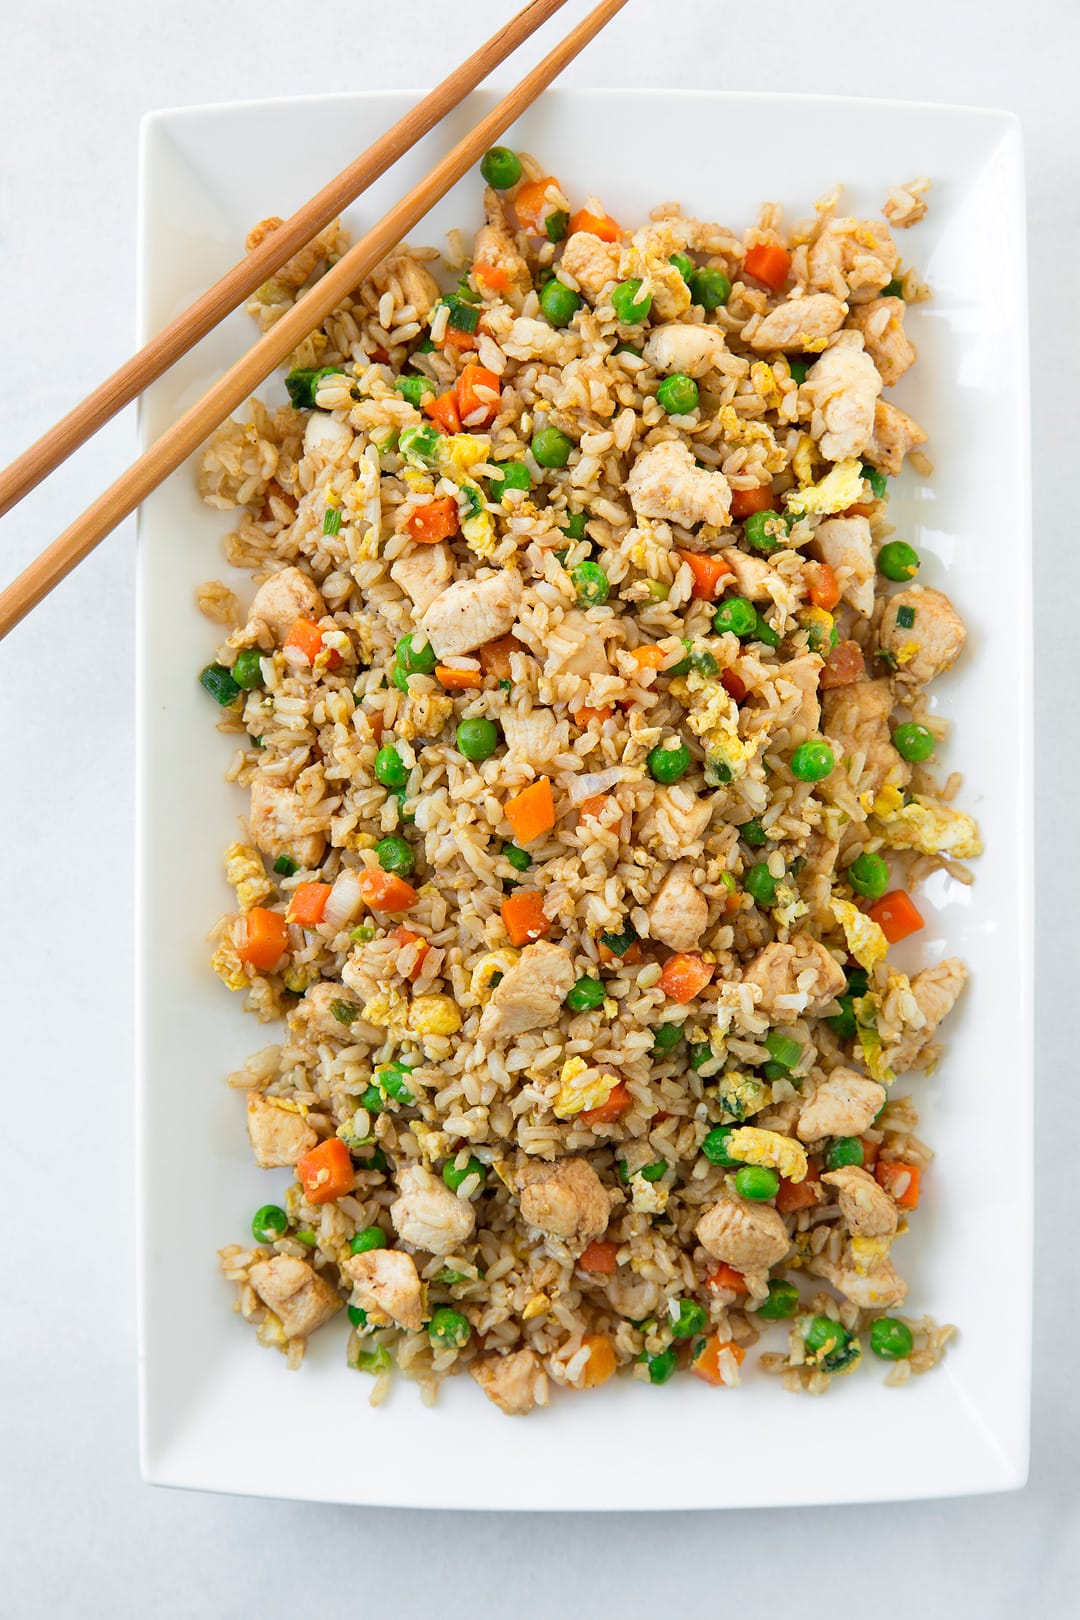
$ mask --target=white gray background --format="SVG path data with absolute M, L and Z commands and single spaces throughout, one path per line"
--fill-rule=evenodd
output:
M 1077 311 L 1080 9 L 1070 0 L 909 0 L 855 8 L 828 0 L 777 0 L 768 8 L 700 0 L 635 0 L 565 77 L 575 85 L 648 85 L 857 93 L 1010 107 L 1022 117 L 1027 148 L 1032 309 L 1037 626 L 1038 1196 L 1032 1474 L 1026 1492 L 993 1498 L 862 1508 L 594 1519 L 355 1510 L 166 1492 L 144 1486 L 137 1471 L 132 1191 L 133 525 L 126 525 L 0 647 L 0 994 L 5 1034 L 0 1132 L 5 1217 L 0 1245 L 0 1617 L 15 1620 L 357 1613 L 450 1620 L 494 1606 L 520 1620 L 551 1614 L 715 1612 L 725 1577 L 734 1577 L 744 1602 L 865 1603 L 929 1620 L 1076 1614 L 1080 1605 L 1076 1268 L 1073 1223 L 1076 1142 L 1075 935 L 1080 898 L 1075 851 L 1079 699 L 1075 682 L 1077 392 L 1080 333 Z M 511 9 L 511 2 L 230 0 L 114 0 L 91 7 L 68 0 L 0 5 L 6 72 L 0 106 L 1 333 L 0 460 L 6 462 L 130 352 L 133 322 L 137 127 L 144 110 L 177 104 L 435 82 Z M 11 578 L 134 454 L 132 416 L 115 423 L 1 525 L 0 578 Z M 751 122 L 715 131 L 718 175 L 755 136 Z M 678 1457 L 639 1458 L 630 1432 L 610 1465 L 678 1469 Z M 1000 1323 L 1002 1379 L 1018 1332 L 1004 1303 Z M 992 1230 L 978 1264 L 1007 1302 L 1009 1279 L 994 1276 Z M 1009 1174 L 1009 1121 L 1001 1120 L 1001 1155 L 987 1175 Z M 1008 653 L 1009 588 L 1002 578 L 1000 646 Z M 1000 770 L 1012 770 L 1011 738 L 1000 737 Z M 812 1470 L 812 1459 L 783 1458 L 777 1466 Z M 453 1468 L 437 1451 L 426 1466 Z

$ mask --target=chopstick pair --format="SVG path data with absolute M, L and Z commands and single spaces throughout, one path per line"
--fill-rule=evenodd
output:
M 219 426 L 422 218 L 625 4 L 626 0 L 603 0 L 496 105 L 435 167 L 336 262 L 237 362 L 1 593 L 0 639 L 32 609 Z M 278 269 L 425 134 L 499 63 L 566 2 L 562 0 L 531 0 L 526 7 L 365 152 L 0 475 L 0 516 L 6 511 Z

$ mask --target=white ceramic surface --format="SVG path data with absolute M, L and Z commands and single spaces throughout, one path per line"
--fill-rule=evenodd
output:
M 915 1079 L 925 1134 L 939 1154 L 915 1228 L 896 1253 L 912 1285 L 911 1308 L 961 1323 L 962 1334 L 942 1369 L 902 1393 L 883 1389 L 880 1368 L 868 1366 L 823 1402 L 796 1401 L 759 1375 L 733 1395 L 681 1379 L 659 1392 L 621 1383 L 591 1398 L 562 1397 L 527 1423 L 509 1426 L 466 1380 L 452 1381 L 431 1413 L 405 1383 L 378 1414 L 367 1408 L 368 1382 L 343 1366 L 343 1327 L 317 1335 L 301 1373 L 291 1375 L 232 1314 L 214 1259 L 219 1244 L 244 1240 L 251 1212 L 288 1179 L 250 1165 L 240 1099 L 221 1084 L 225 1072 L 275 1033 L 245 1017 L 206 968 L 205 928 L 229 902 L 219 862 L 243 798 L 219 779 L 230 751 L 193 676 L 211 654 L 216 634 L 191 603 L 197 580 L 229 576 L 219 546 L 228 520 L 201 507 L 184 468 L 142 510 L 139 566 L 140 838 L 139 1055 L 140 1352 L 144 1475 L 155 1482 L 350 1502 L 510 1508 L 667 1508 L 873 1500 L 1014 1488 L 1026 1477 L 1030 1285 L 1030 556 L 1023 191 L 1019 130 L 1008 115 L 926 106 L 701 94 L 560 92 L 543 100 L 510 134 L 557 172 L 574 197 L 593 190 L 625 221 L 674 194 L 690 209 L 741 227 L 764 196 L 802 215 L 842 169 L 854 209 L 876 209 L 897 177 L 930 172 L 936 181 L 930 217 L 899 244 L 934 284 L 934 301 L 910 315 L 922 359 L 895 394 L 928 428 L 937 472 L 926 486 L 905 474 L 892 497 L 894 521 L 926 557 L 922 578 L 954 594 L 972 632 L 965 660 L 936 690 L 958 733 L 945 758 L 966 773 L 965 800 L 979 815 L 989 847 L 971 892 L 940 879 L 929 885 L 923 960 L 958 951 L 973 967 L 973 986 L 951 1027 L 947 1060 L 930 1080 Z M 154 115 L 143 127 L 141 325 L 152 332 L 234 259 L 252 220 L 289 210 L 411 101 L 400 93 L 253 104 Z M 143 437 L 153 436 L 251 339 L 252 326 L 237 314 L 150 393 L 140 418 Z M 428 241 L 475 220 L 479 186 L 469 181 L 444 201 L 414 239 Z M 371 218 L 432 162 L 430 139 L 378 185 L 350 222 Z M 1009 1378 L 1003 1378 L 991 1278 L 1007 1275 L 1013 1287 Z M 679 1456 L 677 1470 L 612 1467 L 629 1428 L 640 1456 Z M 716 140 L 750 115 L 760 138 L 731 165 Z M 678 136 L 638 146 L 632 167 L 621 157 L 646 122 L 662 130 L 678 121 Z M 988 1180 L 1005 1116 L 1010 1125 L 1010 1178 Z M 994 769 L 1000 736 L 1011 740 L 1013 771 Z M 458 133 L 491 98 L 479 96 L 452 121 Z M 1001 622 L 1000 580 L 1009 569 L 1008 635 Z M 351 1443 L 315 1448 L 311 1437 L 345 1432 Z M 812 1471 L 777 1465 L 791 1455 L 813 1456 Z M 794 116 L 805 133 L 796 144 L 780 137 Z M 265 142 L 276 155 L 268 168 L 250 161 Z M 436 1459 L 454 1456 L 453 1479 Z

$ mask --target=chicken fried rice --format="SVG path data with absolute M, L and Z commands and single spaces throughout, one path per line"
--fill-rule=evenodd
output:
M 834 192 L 788 229 L 772 204 L 740 235 L 664 204 L 630 231 L 590 197 L 579 210 L 530 157 L 497 147 L 484 159 L 484 218 L 470 253 L 455 232 L 446 253 L 398 248 L 290 358 L 287 406 L 258 403 L 216 432 L 203 455 L 199 487 L 210 505 L 239 513 L 225 553 L 258 586 L 246 614 L 222 582 L 200 587 L 200 606 L 230 632 L 201 678 L 238 743 L 228 775 L 247 791 L 245 828 L 224 859 L 237 902 L 216 929 L 213 968 L 259 1018 L 285 1027 L 236 1074 L 256 1164 L 294 1175 L 220 1257 L 243 1317 L 296 1367 L 312 1332 L 340 1333 L 348 1365 L 375 1375 L 376 1402 L 399 1369 L 431 1400 L 442 1377 L 464 1370 L 509 1415 L 547 1403 L 551 1387 L 594 1389 L 621 1370 L 648 1384 L 691 1373 L 710 1386 L 737 1386 L 751 1348 L 777 1323 L 756 1363 L 817 1394 L 873 1351 L 895 1384 L 935 1364 L 952 1329 L 902 1313 L 908 1289 L 891 1252 L 918 1206 L 931 1157 L 896 1078 L 938 1060 L 937 1029 L 964 989 L 965 966 L 951 958 L 907 975 L 890 948 L 922 927 L 917 887 L 939 867 L 966 883 L 979 832 L 931 772 L 946 727 L 924 694 L 964 648 L 964 622 L 887 520 L 890 479 L 929 473 L 924 432 L 887 394 L 917 358 L 904 317 L 927 293 L 891 235 L 925 213 L 926 180 L 890 192 L 881 219 L 850 218 Z M 248 308 L 265 329 L 339 256 L 348 238 L 334 225 L 260 289 Z

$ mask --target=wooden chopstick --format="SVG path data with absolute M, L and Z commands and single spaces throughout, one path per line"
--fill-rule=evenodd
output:
M 149 385 L 325 227 L 434 126 L 567 0 L 531 0 L 523 9 L 385 133 L 189 307 L 6 468 L 0 475 L 0 513 L 1 517 L 121 409 L 140 395 Z

